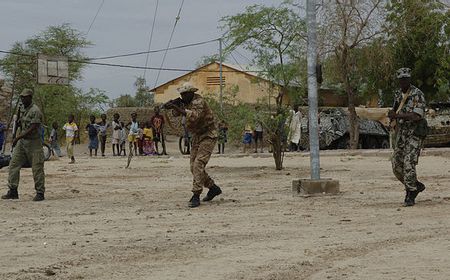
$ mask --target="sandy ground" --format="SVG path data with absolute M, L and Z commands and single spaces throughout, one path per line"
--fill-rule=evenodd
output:
M 341 195 L 303 198 L 291 196 L 291 180 L 309 177 L 309 156 L 304 153 L 289 154 L 285 159 L 285 170 L 275 172 L 273 160 L 269 154 L 213 156 L 208 170 L 225 192 L 211 203 L 204 203 L 197 209 L 186 208 L 190 196 L 191 178 L 188 167 L 189 159 L 178 155 L 170 157 L 142 157 L 134 158 L 130 169 L 125 169 L 126 158 L 90 158 L 78 151 L 77 164 L 69 165 L 66 158 L 46 162 L 46 202 L 31 202 L 34 193 L 30 169 L 22 171 L 19 201 L 0 201 L 0 279 L 262 279 L 450 279 L 450 173 L 448 149 L 427 149 L 420 160 L 419 177 L 427 186 L 427 190 L 419 196 L 415 207 L 402 208 L 403 190 L 390 171 L 389 151 L 324 151 L 321 158 L 322 176 L 338 179 L 341 185 Z M 6 187 L 7 169 L 1 169 L 0 180 Z

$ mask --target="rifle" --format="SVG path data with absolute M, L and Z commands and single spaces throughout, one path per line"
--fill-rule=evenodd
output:
M 19 125 L 20 125 L 20 123 L 21 107 L 22 106 L 18 105 L 18 109 L 17 114 L 14 114 L 13 117 L 13 129 L 12 140 L 14 140 L 16 138 Z M 11 155 L 14 148 L 14 145 L 12 145 L 11 148 Z
M 184 104 L 183 100 L 179 97 L 178 98 L 170 100 L 162 105 L 161 106 L 160 108 L 163 109 L 171 109 L 172 107 L 172 105 L 174 105 L 178 107 L 183 107 L 184 105 Z

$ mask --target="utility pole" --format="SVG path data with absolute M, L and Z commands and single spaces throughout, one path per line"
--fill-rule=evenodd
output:
M 309 133 L 310 151 L 311 179 L 316 180 L 320 180 L 320 170 L 319 147 L 318 113 L 318 91 L 317 87 L 316 64 L 317 55 L 316 44 L 317 39 L 316 24 L 316 0 L 307 0 L 307 32 L 308 42 L 307 51 L 308 93 L 309 117 Z
M 314 194 L 335 194 L 339 193 L 339 182 L 328 178 L 324 179 L 320 178 L 319 142 L 318 115 L 318 99 L 317 76 L 316 71 L 317 57 L 316 42 L 317 38 L 316 25 L 316 0 L 307 0 L 307 24 L 308 40 L 307 55 L 308 89 L 309 123 L 310 158 L 311 179 L 306 179 L 294 180 L 292 183 L 293 196 L 307 196 Z
M 220 107 L 221 113 L 223 113 L 223 71 L 222 67 L 223 59 L 222 42 L 222 38 L 219 38 L 219 64 L 220 86 L 220 93 L 219 97 Z

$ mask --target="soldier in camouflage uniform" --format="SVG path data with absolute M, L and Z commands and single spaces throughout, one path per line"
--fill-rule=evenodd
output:
M 200 204 L 200 195 L 204 187 L 209 189 L 208 193 L 203 199 L 203 201 L 210 201 L 216 196 L 222 193 L 221 189 L 213 181 L 206 172 L 205 168 L 208 162 L 217 141 L 218 134 L 212 111 L 205 100 L 199 95 L 194 93 L 199 90 L 188 83 L 185 83 L 182 87 L 178 88 L 182 101 L 182 107 L 175 104 L 170 105 L 176 114 L 180 114 L 186 117 L 186 124 L 187 128 L 192 134 L 192 146 L 190 156 L 190 168 L 193 175 L 193 187 L 192 189 L 193 195 L 189 203 L 189 207 L 198 207 Z
M 32 96 L 33 92 L 29 89 L 24 89 L 20 95 L 21 101 L 24 107 L 20 112 L 20 117 L 18 121 L 19 126 L 18 135 L 13 141 L 14 150 L 9 167 L 8 185 L 9 189 L 7 193 L 0 198 L 5 199 L 18 199 L 18 189 L 20 173 L 20 169 L 25 165 L 31 165 L 36 191 L 36 195 L 33 200 L 36 201 L 40 201 L 44 200 L 44 194 L 45 190 L 44 183 L 45 179 L 44 170 L 44 155 L 39 131 L 42 121 L 42 114 L 40 110 L 36 105 L 32 103 Z
M 424 121 L 425 107 L 426 106 L 423 92 L 410 83 L 411 77 L 410 68 L 402 68 L 397 71 L 397 78 L 399 79 L 400 89 L 396 94 L 393 109 L 387 114 L 395 126 L 396 136 L 394 150 L 392 157 L 392 164 L 393 172 L 399 181 L 405 186 L 406 194 L 404 204 L 406 206 L 414 206 L 417 195 L 425 189 L 425 186 L 417 180 L 416 169 L 424 137 L 423 131 L 420 131 L 420 124 Z

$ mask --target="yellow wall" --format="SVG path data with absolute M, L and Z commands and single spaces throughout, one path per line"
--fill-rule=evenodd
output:
M 179 97 L 177 90 L 184 82 L 189 82 L 199 89 L 198 93 L 202 95 L 210 93 L 214 93 L 217 98 L 219 98 L 220 85 L 208 85 L 207 83 L 208 79 L 215 78 L 218 82 L 219 72 L 204 72 L 207 71 L 219 71 L 219 63 L 214 63 L 178 78 L 160 87 L 156 88 L 155 95 L 155 103 L 164 103 L 172 99 Z M 224 65 L 223 67 L 224 87 L 224 91 L 234 86 L 238 86 L 239 90 L 236 95 L 236 100 L 246 103 L 256 103 L 259 99 L 268 98 L 269 87 L 269 83 L 264 80 L 242 72 L 237 71 Z

